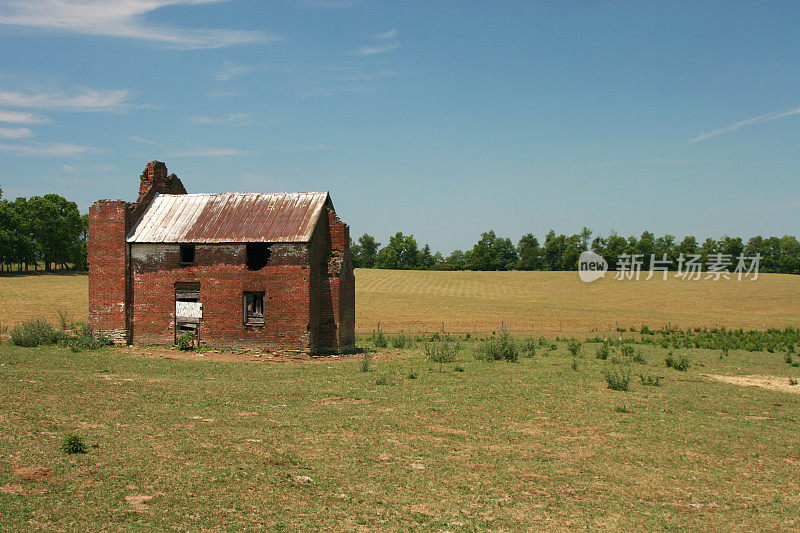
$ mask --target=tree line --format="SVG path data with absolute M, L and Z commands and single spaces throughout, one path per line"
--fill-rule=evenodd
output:
M 483 233 L 470 250 L 455 250 L 446 257 L 426 244 L 420 248 L 414 236 L 397 232 L 384 247 L 372 235 L 364 234 L 351 247 L 354 267 L 359 268 L 498 271 L 503 270 L 577 270 L 579 256 L 583 251 L 591 250 L 606 259 L 610 270 L 617 270 L 619 256 L 638 255 L 643 258 L 642 270 L 648 270 L 651 255 L 660 261 L 666 256 L 668 264 L 677 267 L 679 256 L 699 255 L 701 264 L 707 265 L 718 254 L 730 256 L 735 263 L 740 254 L 750 258 L 760 254 L 759 271 L 766 272 L 800 274 L 800 243 L 795 236 L 769 237 L 755 236 L 744 242 L 741 237 L 708 238 L 701 242 L 691 235 L 679 240 L 669 234 L 658 237 L 647 230 L 638 237 L 624 237 L 612 231 L 608 236 L 593 236 L 593 231 L 585 226 L 580 233 L 573 235 L 556 234 L 554 230 L 548 231 L 542 244 L 532 233 L 524 234 L 516 245 L 508 237 L 498 237 L 493 230 Z M 88 214 L 81 215 L 76 204 L 56 194 L 4 200 L 0 189 L 0 272 L 37 270 L 41 264 L 47 272 L 57 268 L 87 269 L 86 246 L 88 235 Z
M 362 235 L 351 247 L 354 266 L 360 268 L 499 271 L 506 270 L 545 270 L 552 271 L 577 270 L 579 257 L 583 251 L 592 250 L 606 260 L 610 270 L 617 270 L 619 257 L 638 255 L 643 258 L 642 270 L 649 269 L 651 257 L 663 262 L 664 257 L 673 270 L 678 267 L 679 257 L 699 256 L 699 262 L 705 266 L 718 259 L 718 253 L 731 258 L 733 270 L 740 255 L 750 258 L 760 255 L 759 272 L 800 274 L 800 243 L 795 236 L 769 237 L 755 236 L 745 241 L 740 237 L 724 236 L 718 239 L 708 238 L 701 243 L 693 236 L 687 236 L 680 240 L 669 234 L 658 237 L 646 230 L 640 237 L 630 236 L 626 238 L 612 231 L 607 237 L 599 236 L 594 237 L 591 229 L 584 227 L 580 233 L 573 235 L 556 234 L 552 229 L 547 233 L 542 244 L 532 233 L 524 234 L 516 245 L 508 237 L 498 237 L 493 230 L 484 233 L 469 251 L 455 250 L 446 257 L 439 252 L 433 252 L 427 244 L 420 249 L 413 235 L 404 235 L 401 231 L 390 237 L 384 247 L 369 234 Z
M 2 199 L 2 190 L 0 187 L 0 272 L 16 270 L 21 271 L 37 270 L 41 264 L 46 271 L 71 268 L 86 270 L 86 245 L 88 233 L 88 215 L 81 215 L 75 202 L 69 201 L 57 194 L 48 194 L 43 196 L 21 197 L 11 201 Z

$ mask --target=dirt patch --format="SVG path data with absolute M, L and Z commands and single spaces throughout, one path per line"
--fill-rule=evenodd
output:
M 0 494 L 19 494 L 23 492 L 23 487 L 18 484 L 6 484 L 1 486 L 0 487 Z
M 14 476 L 24 480 L 32 481 L 49 480 L 52 476 L 52 469 L 36 466 L 29 467 L 24 467 L 13 471 Z
M 776 391 L 800 394 L 800 385 L 790 385 L 789 378 L 776 376 L 762 375 L 752 375 L 736 376 L 716 375 L 702 374 L 702 376 L 727 383 L 742 386 L 757 387 Z
M 349 404 L 362 404 L 369 402 L 365 399 L 357 399 L 342 397 L 326 397 L 319 402 L 324 405 Z
M 129 354 L 165 359 L 199 360 L 240 362 L 244 361 L 251 362 L 267 362 L 280 363 L 291 362 L 314 363 L 329 363 L 339 361 L 357 361 L 363 358 L 365 354 L 341 354 L 312 356 L 303 354 L 289 353 L 259 353 L 248 351 L 220 351 L 216 350 L 202 351 L 181 351 L 164 346 L 154 347 L 128 346 L 117 346 L 110 349 Z M 409 355 L 409 352 L 386 350 L 368 354 L 374 360 L 386 359 Z
M 136 494 L 134 495 L 129 495 L 125 496 L 125 500 L 134 510 L 139 511 L 146 511 L 150 507 L 146 504 L 154 497 L 150 495 Z

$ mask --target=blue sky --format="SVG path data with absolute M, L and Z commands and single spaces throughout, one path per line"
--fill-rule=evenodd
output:
M 367 231 L 385 243 L 389 234 L 402 230 L 444 252 L 471 246 L 488 228 L 515 240 L 528 231 L 542 238 L 550 228 L 571 235 L 587 224 L 600 234 L 655 232 L 697 236 L 798 234 L 800 215 L 800 4 L 789 2 L 373 2 L 354 0 L 215 1 L 211 0 L 118 0 L 114 1 L 0 0 L 0 184 L 6 198 L 56 192 L 76 201 L 83 212 L 97 198 L 136 199 L 139 174 L 148 160 L 164 160 L 192 192 L 330 190 L 338 212 L 356 237 Z

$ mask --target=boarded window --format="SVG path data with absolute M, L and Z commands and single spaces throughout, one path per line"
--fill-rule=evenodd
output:
M 243 292 L 244 318 L 244 325 L 262 325 L 265 323 L 264 316 L 264 292 Z
M 265 267 L 268 263 L 271 251 L 269 243 L 246 243 L 246 262 L 248 270 L 259 270 Z
M 180 245 L 180 264 L 185 265 L 191 265 L 195 264 L 195 245 Z

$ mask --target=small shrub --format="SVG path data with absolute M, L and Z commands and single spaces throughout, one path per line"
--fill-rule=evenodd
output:
M 439 364 L 439 370 L 442 371 L 442 365 L 448 363 L 452 363 L 462 348 L 460 342 L 447 340 L 439 340 L 431 342 L 426 342 L 424 346 L 425 353 L 429 360 Z
M 371 356 L 369 354 L 365 354 L 362 358 L 360 362 L 360 371 L 363 372 L 368 372 L 371 370 L 372 360 Z
M 66 342 L 67 346 L 74 352 L 80 352 L 86 350 L 94 350 L 105 346 L 112 345 L 111 341 L 103 337 L 96 337 L 86 330 L 83 333 L 67 339 Z
M 608 360 L 610 353 L 609 347 L 607 343 L 603 343 L 596 351 L 596 358 L 602 360 Z
M 798 380 L 794 378 L 789 378 L 789 384 L 790 386 L 794 386 L 798 385 Z
M 648 325 L 644 324 L 643 324 L 640 329 L 640 333 L 644 335 L 647 334 L 654 334 L 652 330 L 650 329 Z
M 61 448 L 64 453 L 69 454 L 82 454 L 86 453 L 87 449 L 84 441 L 82 437 L 78 435 L 73 434 L 65 437 L 62 443 Z
M 608 389 L 619 391 L 628 391 L 631 377 L 631 371 L 629 367 L 621 365 L 617 367 L 607 367 L 603 370 L 603 374 L 607 382 Z
M 790 352 L 786 352 L 788 353 L 784 354 L 784 360 L 786 363 L 791 365 L 793 362 L 793 354 Z
M 573 356 L 572 360 L 571 367 L 573 371 L 578 371 L 579 369 L 579 363 L 577 358 Z
M 519 350 L 522 357 L 527 358 L 533 358 L 536 354 L 536 350 L 537 344 L 535 339 L 530 338 L 521 342 Z
M 512 362 L 516 362 L 519 357 L 519 352 L 514 340 L 508 332 L 503 330 L 497 338 L 493 337 L 479 346 L 474 354 L 476 358 L 487 361 L 503 360 Z
M 690 366 L 690 362 L 687 356 L 682 354 L 675 356 L 671 350 L 665 359 L 666 366 L 674 369 L 680 371 L 686 371 Z
M 453 369 L 453 371 L 458 372 L 464 372 L 465 370 L 464 368 L 458 365 L 456 365 Z
M 418 374 L 412 367 L 409 372 L 407 376 L 408 379 L 417 379 L 418 375 Z
M 59 327 L 62 332 L 69 328 L 72 322 L 68 313 L 66 310 L 58 309 L 57 313 L 59 317 Z
M 412 346 L 414 342 L 412 337 L 401 332 L 400 334 L 396 335 L 391 338 L 391 344 L 393 348 L 402 349 L 407 348 Z
M 384 375 L 375 380 L 375 384 L 378 385 L 388 385 L 388 380 L 387 376 Z
M 621 353 L 623 357 L 629 358 L 633 358 L 635 350 L 634 349 L 630 344 L 625 344 L 620 347 Z
M 373 340 L 376 348 L 385 348 L 388 346 L 388 342 L 383 332 L 379 330 L 376 334 Z
M 179 350 L 184 351 L 190 351 L 194 350 L 194 335 L 191 333 L 184 333 L 177 338 L 176 343 Z
M 637 349 L 634 354 L 633 357 L 633 361 L 640 364 L 645 365 L 647 365 L 648 362 L 642 351 Z
M 569 352 L 574 357 L 579 357 L 581 350 L 581 343 L 578 339 L 570 338 L 567 344 L 567 348 Z
M 625 403 L 621 405 L 617 405 L 614 410 L 618 413 L 630 413 L 632 412 Z
M 642 385 L 649 386 L 660 386 L 660 377 L 658 376 L 646 374 L 640 374 L 640 378 Z
M 41 319 L 31 319 L 15 326 L 10 333 L 10 339 L 13 345 L 24 347 L 34 347 L 42 345 L 51 345 L 56 343 L 61 337 L 51 324 L 45 320 Z

